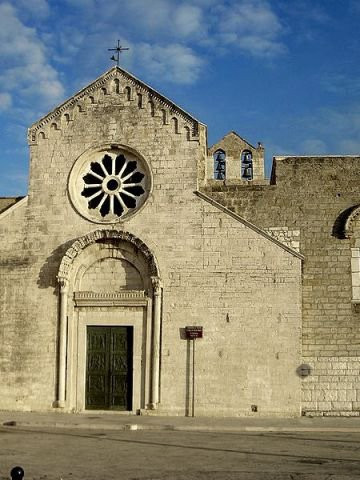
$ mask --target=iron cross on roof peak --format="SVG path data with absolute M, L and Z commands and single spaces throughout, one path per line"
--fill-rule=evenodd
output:
M 117 66 L 119 66 L 120 53 L 126 50 L 129 50 L 129 48 L 125 48 L 120 45 L 120 40 L 118 40 L 117 43 L 117 47 L 109 49 L 107 50 L 111 51 L 115 51 L 117 52 L 116 55 L 112 55 L 112 56 L 110 59 L 116 62 Z

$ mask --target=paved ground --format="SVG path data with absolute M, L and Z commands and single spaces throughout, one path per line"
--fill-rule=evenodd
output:
M 24 427 L 53 427 L 87 429 L 122 430 L 132 429 L 161 430 L 176 430 L 197 431 L 260 432 L 274 431 L 283 432 L 289 431 L 294 432 L 312 431 L 327 432 L 360 432 L 360 417 L 332 417 L 310 418 L 306 417 L 290 418 L 271 418 L 255 416 L 227 418 L 197 417 L 193 418 L 180 416 L 174 417 L 154 415 L 137 416 L 119 413 L 109 413 L 101 414 L 97 412 L 91 413 L 72 414 L 53 411 L 46 413 L 24 412 L 10 412 L 0 411 L 0 425 L 9 425 L 13 424 Z
M 329 433 L 313 432 L 293 433 L 209 432 L 154 430 L 137 430 L 133 431 L 59 428 L 15 427 L 0 427 L 0 479 L 9 478 L 8 473 L 15 464 L 21 464 L 25 470 L 25 480 L 168 480 L 350 480 L 360 479 L 360 433 Z
M 115 413 L 101 414 L 66 414 L 59 412 L 40 413 L 20 412 L 0 412 L 0 480 L 9 479 L 9 470 L 18 463 L 25 468 L 25 480 L 205 480 L 345 480 L 360 479 L 360 418 L 264 418 L 258 417 L 234 418 L 197 418 L 154 416 L 133 416 Z

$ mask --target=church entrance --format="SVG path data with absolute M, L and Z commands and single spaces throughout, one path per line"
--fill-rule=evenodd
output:
M 126 326 L 87 326 L 86 382 L 85 409 L 110 410 L 132 410 L 133 338 L 133 328 Z
M 59 269 L 60 298 L 59 321 L 59 356 L 57 406 L 72 411 L 80 412 L 88 410 L 107 411 L 125 411 L 135 414 L 146 408 L 156 408 L 159 401 L 159 388 L 161 309 L 162 290 L 155 259 L 144 243 L 129 233 L 110 230 L 98 230 L 79 238 L 64 256 Z

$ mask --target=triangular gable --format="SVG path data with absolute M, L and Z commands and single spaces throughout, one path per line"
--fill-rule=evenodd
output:
M 78 92 L 53 110 L 31 125 L 28 131 L 28 137 L 30 142 L 35 132 L 73 107 L 82 99 L 90 95 L 97 90 L 101 88 L 110 80 L 116 78 L 122 79 L 137 87 L 143 93 L 147 93 L 151 99 L 185 120 L 186 122 L 191 124 L 193 136 L 197 135 L 199 130 L 199 126 L 204 124 L 163 95 L 125 70 L 117 66 L 114 66 L 103 74 L 90 84 Z
M 234 136 L 242 142 L 246 144 L 250 149 L 256 149 L 256 147 L 255 147 L 242 137 L 234 131 L 230 131 L 225 135 L 217 142 L 210 147 L 209 148 L 209 152 L 212 152 L 216 150 L 221 147 L 224 142 L 228 139 L 228 137 Z

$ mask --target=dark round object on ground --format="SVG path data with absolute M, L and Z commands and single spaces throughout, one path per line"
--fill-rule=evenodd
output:
M 22 467 L 18 466 L 17 466 L 13 468 L 10 473 L 11 477 L 12 480 L 22 480 L 24 476 L 24 471 Z

